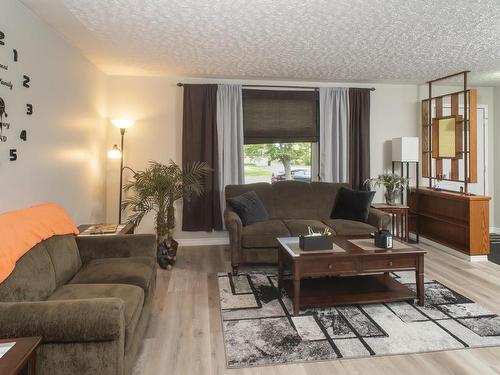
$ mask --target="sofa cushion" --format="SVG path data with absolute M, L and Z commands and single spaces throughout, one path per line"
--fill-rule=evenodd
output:
M 148 290 L 155 264 L 155 259 L 151 257 L 130 257 L 126 258 L 105 258 L 92 260 L 85 264 L 70 282 L 72 284 L 123 284 L 134 285 L 142 288 L 145 292 Z
M 48 299 L 52 301 L 61 300 L 77 300 L 84 299 L 107 298 L 113 297 L 122 300 L 124 304 L 125 332 L 125 342 L 126 348 L 130 343 L 141 314 L 144 302 L 144 293 L 142 289 L 136 286 L 131 285 L 113 284 L 69 284 L 58 287 Z M 85 320 L 85 315 L 80 318 Z
M 251 183 L 253 184 L 230 185 L 225 186 L 225 197 L 226 201 L 230 198 L 240 195 L 247 192 L 254 191 L 257 195 L 259 197 L 271 218 L 275 217 L 274 212 L 274 202 L 272 186 L 270 183 Z
M 38 301 L 45 300 L 56 288 L 56 283 L 53 263 L 44 245 L 44 241 L 36 245 L 18 260 L 12 273 L 0 285 L 0 302 L 9 302 Z
M 338 191 L 336 202 L 332 214 L 332 219 L 341 219 L 358 221 L 367 223 L 371 203 L 372 202 L 375 192 L 361 191 L 356 191 L 343 187 Z
M 323 220 L 324 223 L 330 227 L 334 231 L 336 235 L 343 235 L 341 236 L 350 235 L 366 235 L 372 233 L 378 229 L 366 223 L 361 222 L 341 219 L 329 219 L 327 220 Z
M 322 222 L 318 220 L 313 220 L 297 219 L 287 220 L 283 220 L 283 221 L 288 229 L 292 236 L 296 236 L 308 234 L 308 227 L 316 231 L 320 230 L 321 232 L 325 229 L 331 229 L 327 225 Z
M 310 183 L 295 181 L 281 181 L 272 185 L 273 189 L 275 210 L 275 216 L 272 218 L 281 219 L 318 219 L 318 205 L 313 203 L 314 197 Z
M 322 220 L 330 219 L 337 197 L 338 192 L 342 186 L 348 188 L 350 184 L 344 183 L 313 182 L 311 182 L 312 194 L 308 199 L 309 203 L 317 208 L 317 219 Z
M 51 259 L 54 266 L 56 285 L 60 286 L 68 283 L 81 268 L 82 264 L 78 248 L 76 244 L 75 236 L 69 235 L 57 235 L 59 236 L 54 236 L 44 241 L 45 247 Z
M 255 248 L 260 248 L 277 247 L 276 237 L 285 237 L 290 236 L 290 232 L 281 220 L 269 220 L 267 221 L 253 224 L 243 227 L 242 232 L 242 247 Z
M 262 202 L 258 196 L 255 191 L 250 191 L 234 197 L 226 199 L 228 203 L 239 216 L 244 226 L 260 222 L 269 220 L 269 215 L 267 211 Z

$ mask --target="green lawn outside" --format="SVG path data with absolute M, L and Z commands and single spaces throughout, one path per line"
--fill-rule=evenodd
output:
M 250 176 L 254 177 L 263 176 L 271 176 L 272 172 L 263 167 L 257 166 L 254 164 L 245 164 L 244 166 L 245 176 Z

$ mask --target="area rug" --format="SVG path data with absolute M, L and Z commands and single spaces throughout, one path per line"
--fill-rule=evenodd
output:
M 234 368 L 337 359 L 449 350 L 500 345 L 500 318 L 468 298 L 433 280 L 425 280 L 425 306 L 403 302 L 340 306 L 328 308 L 314 308 L 301 310 L 299 316 L 293 316 L 291 300 L 283 290 L 278 290 L 276 274 L 247 272 L 234 276 L 227 274 L 218 274 L 222 321 L 227 367 Z M 400 272 L 392 276 L 415 291 L 414 272 Z

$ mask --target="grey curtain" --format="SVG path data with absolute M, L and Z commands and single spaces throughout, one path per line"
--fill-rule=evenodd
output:
M 319 88 L 320 138 L 319 156 L 320 162 L 319 174 L 321 181 L 328 182 L 348 182 L 349 170 L 349 88 L 323 88 Z
M 360 88 L 350 88 L 349 91 L 349 181 L 353 189 L 363 190 L 366 187 L 364 183 L 370 176 L 370 89 Z
M 242 89 L 242 85 L 233 85 L 219 84 L 217 90 L 217 127 L 218 149 L 219 177 L 220 195 L 220 209 L 223 214 L 226 205 L 224 193 L 225 186 L 229 184 L 243 184 L 244 182 L 243 120 Z
M 184 84 L 182 149 L 183 159 L 183 165 L 189 164 L 195 161 L 204 161 L 215 170 L 204 179 L 205 192 L 202 196 L 184 199 L 182 227 L 183 231 L 209 231 L 222 229 L 222 223 L 220 207 L 220 193 L 218 175 L 217 118 L 217 85 L 213 84 L 208 85 Z

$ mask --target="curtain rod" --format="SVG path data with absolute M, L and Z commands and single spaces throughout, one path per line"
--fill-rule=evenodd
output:
M 284 88 L 303 89 L 312 89 L 316 90 L 320 89 L 318 87 L 304 86 L 286 86 L 270 85 L 262 84 L 260 85 L 242 85 L 243 88 L 252 87 L 261 87 L 280 88 Z M 181 87 L 185 84 L 180 82 L 176 84 L 179 87 Z M 373 88 L 369 88 L 371 92 L 372 91 L 375 91 L 376 89 L 372 87 Z

